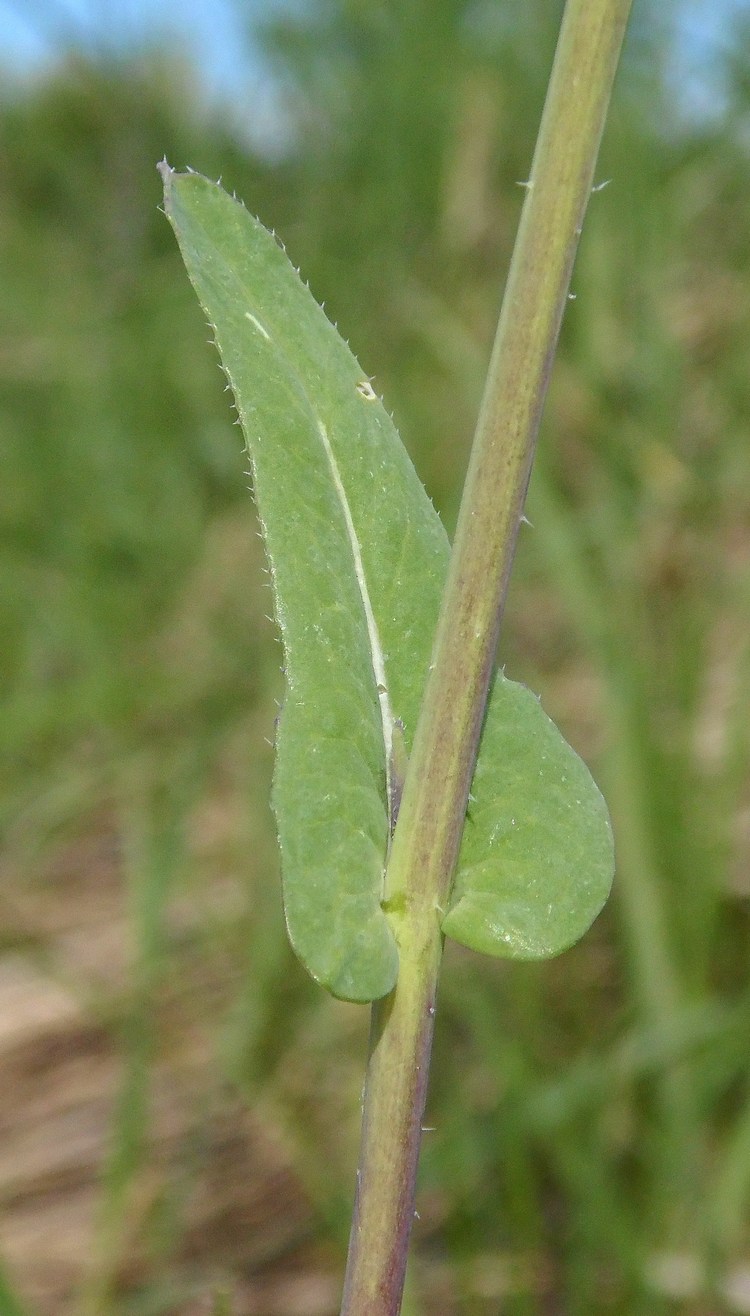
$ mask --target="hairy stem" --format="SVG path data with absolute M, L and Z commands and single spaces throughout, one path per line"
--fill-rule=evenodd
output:
M 341 1316 L 398 1316 L 403 1288 L 441 952 L 440 914 L 449 897 L 492 672 L 507 588 L 545 394 L 631 0 L 567 0 L 561 31 L 471 455 L 431 665 L 386 875 L 385 905 L 399 946 L 400 978 L 392 994 L 374 1006 L 356 1200 Z

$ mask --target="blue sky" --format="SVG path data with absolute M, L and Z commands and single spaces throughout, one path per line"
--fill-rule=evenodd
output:
M 274 155 L 286 143 L 286 126 L 271 79 L 251 36 L 254 21 L 295 0 L 0 0 L 0 76 L 9 74 L 21 79 L 40 75 L 71 47 L 91 54 L 135 51 L 158 43 L 186 53 L 200 73 L 207 99 L 226 109 L 242 135 L 252 122 L 254 143 Z
M 239 15 L 243 13 L 249 27 L 256 15 L 273 12 L 268 0 L 189 0 L 0 0 L 0 62 L 21 75 L 41 70 L 69 45 L 93 51 L 131 49 L 159 38 L 188 50 L 202 71 L 209 91 L 219 97 L 239 91 L 253 72 L 253 54 Z

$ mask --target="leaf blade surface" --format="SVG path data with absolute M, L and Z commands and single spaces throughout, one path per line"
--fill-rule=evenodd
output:
M 399 956 L 388 919 L 380 904 L 392 815 L 399 788 L 394 739 L 410 748 L 427 673 L 449 553 L 448 539 L 388 416 L 357 362 L 270 234 L 218 186 L 195 174 L 177 175 L 164 165 L 165 207 L 177 235 L 189 274 L 211 323 L 237 406 L 253 468 L 254 488 L 272 573 L 277 615 L 285 651 L 287 693 L 279 724 L 273 798 L 279 833 L 287 924 L 293 946 L 313 977 L 338 996 L 363 1002 L 384 995 L 395 984 Z M 606 900 L 613 874 L 613 848 L 606 808 L 587 769 L 527 690 L 498 673 L 491 692 L 452 897 L 442 927 L 448 936 L 489 954 L 528 959 L 556 954 L 581 936 Z
M 492 687 L 448 913 L 441 924 L 445 934 L 472 949 L 495 956 L 527 960 L 547 958 L 571 947 L 588 929 L 609 896 L 614 870 L 614 846 L 607 807 L 588 769 L 543 710 L 537 697 L 527 688 L 497 673 Z
M 392 423 L 355 360 L 271 235 L 225 192 L 199 175 L 176 175 L 164 169 L 165 203 L 192 281 L 210 321 L 235 398 L 252 463 L 255 493 L 272 571 L 277 614 L 285 650 L 287 692 L 278 732 L 274 803 L 279 829 L 287 922 L 292 943 L 313 976 L 338 995 L 357 1000 L 375 999 L 392 988 L 398 967 L 395 943 L 380 901 L 389 833 L 393 767 L 391 745 L 396 719 L 408 744 L 415 725 L 447 557 L 446 538 Z

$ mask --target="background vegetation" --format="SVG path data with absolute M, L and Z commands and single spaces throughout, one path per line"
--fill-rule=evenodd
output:
M 268 795 L 279 658 L 240 442 L 205 329 L 159 204 L 158 158 L 219 176 L 277 231 L 390 403 L 430 494 L 451 526 L 559 18 L 559 5 L 471 5 L 465 0 L 321 0 L 267 25 L 261 35 L 283 98 L 287 147 L 270 158 L 200 106 L 193 69 L 159 52 L 128 60 L 76 58 L 0 99 L 0 274 L 5 312 L 0 338 L 0 606 L 2 870 L 0 884 L 0 1311 L 11 1315 L 205 1313 L 221 1289 L 239 1316 L 328 1316 L 336 1311 L 352 1194 L 367 1011 L 334 1002 L 310 984 L 285 943 Z M 747 419 L 750 412 L 750 47 L 739 30 L 726 44 L 721 105 L 693 116 L 673 80 L 667 21 L 646 7 L 637 11 L 599 170 L 612 184 L 593 198 L 573 285 L 501 648 L 509 673 L 533 686 L 592 767 L 611 804 L 619 852 L 615 897 L 589 936 L 560 960 L 538 966 L 487 962 L 451 947 L 446 957 L 408 1306 L 409 1315 L 750 1312 L 750 774 L 748 770 L 750 531 Z

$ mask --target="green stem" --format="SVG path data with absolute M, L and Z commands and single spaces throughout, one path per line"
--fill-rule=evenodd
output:
M 400 954 L 399 980 L 391 995 L 374 1005 L 356 1198 L 341 1316 L 398 1316 L 404 1280 L 442 944 L 440 915 L 448 900 L 492 673 L 501 619 L 545 394 L 631 0 L 567 0 L 561 31 L 471 455 L 431 665 L 388 866 L 384 905 L 391 918 Z

